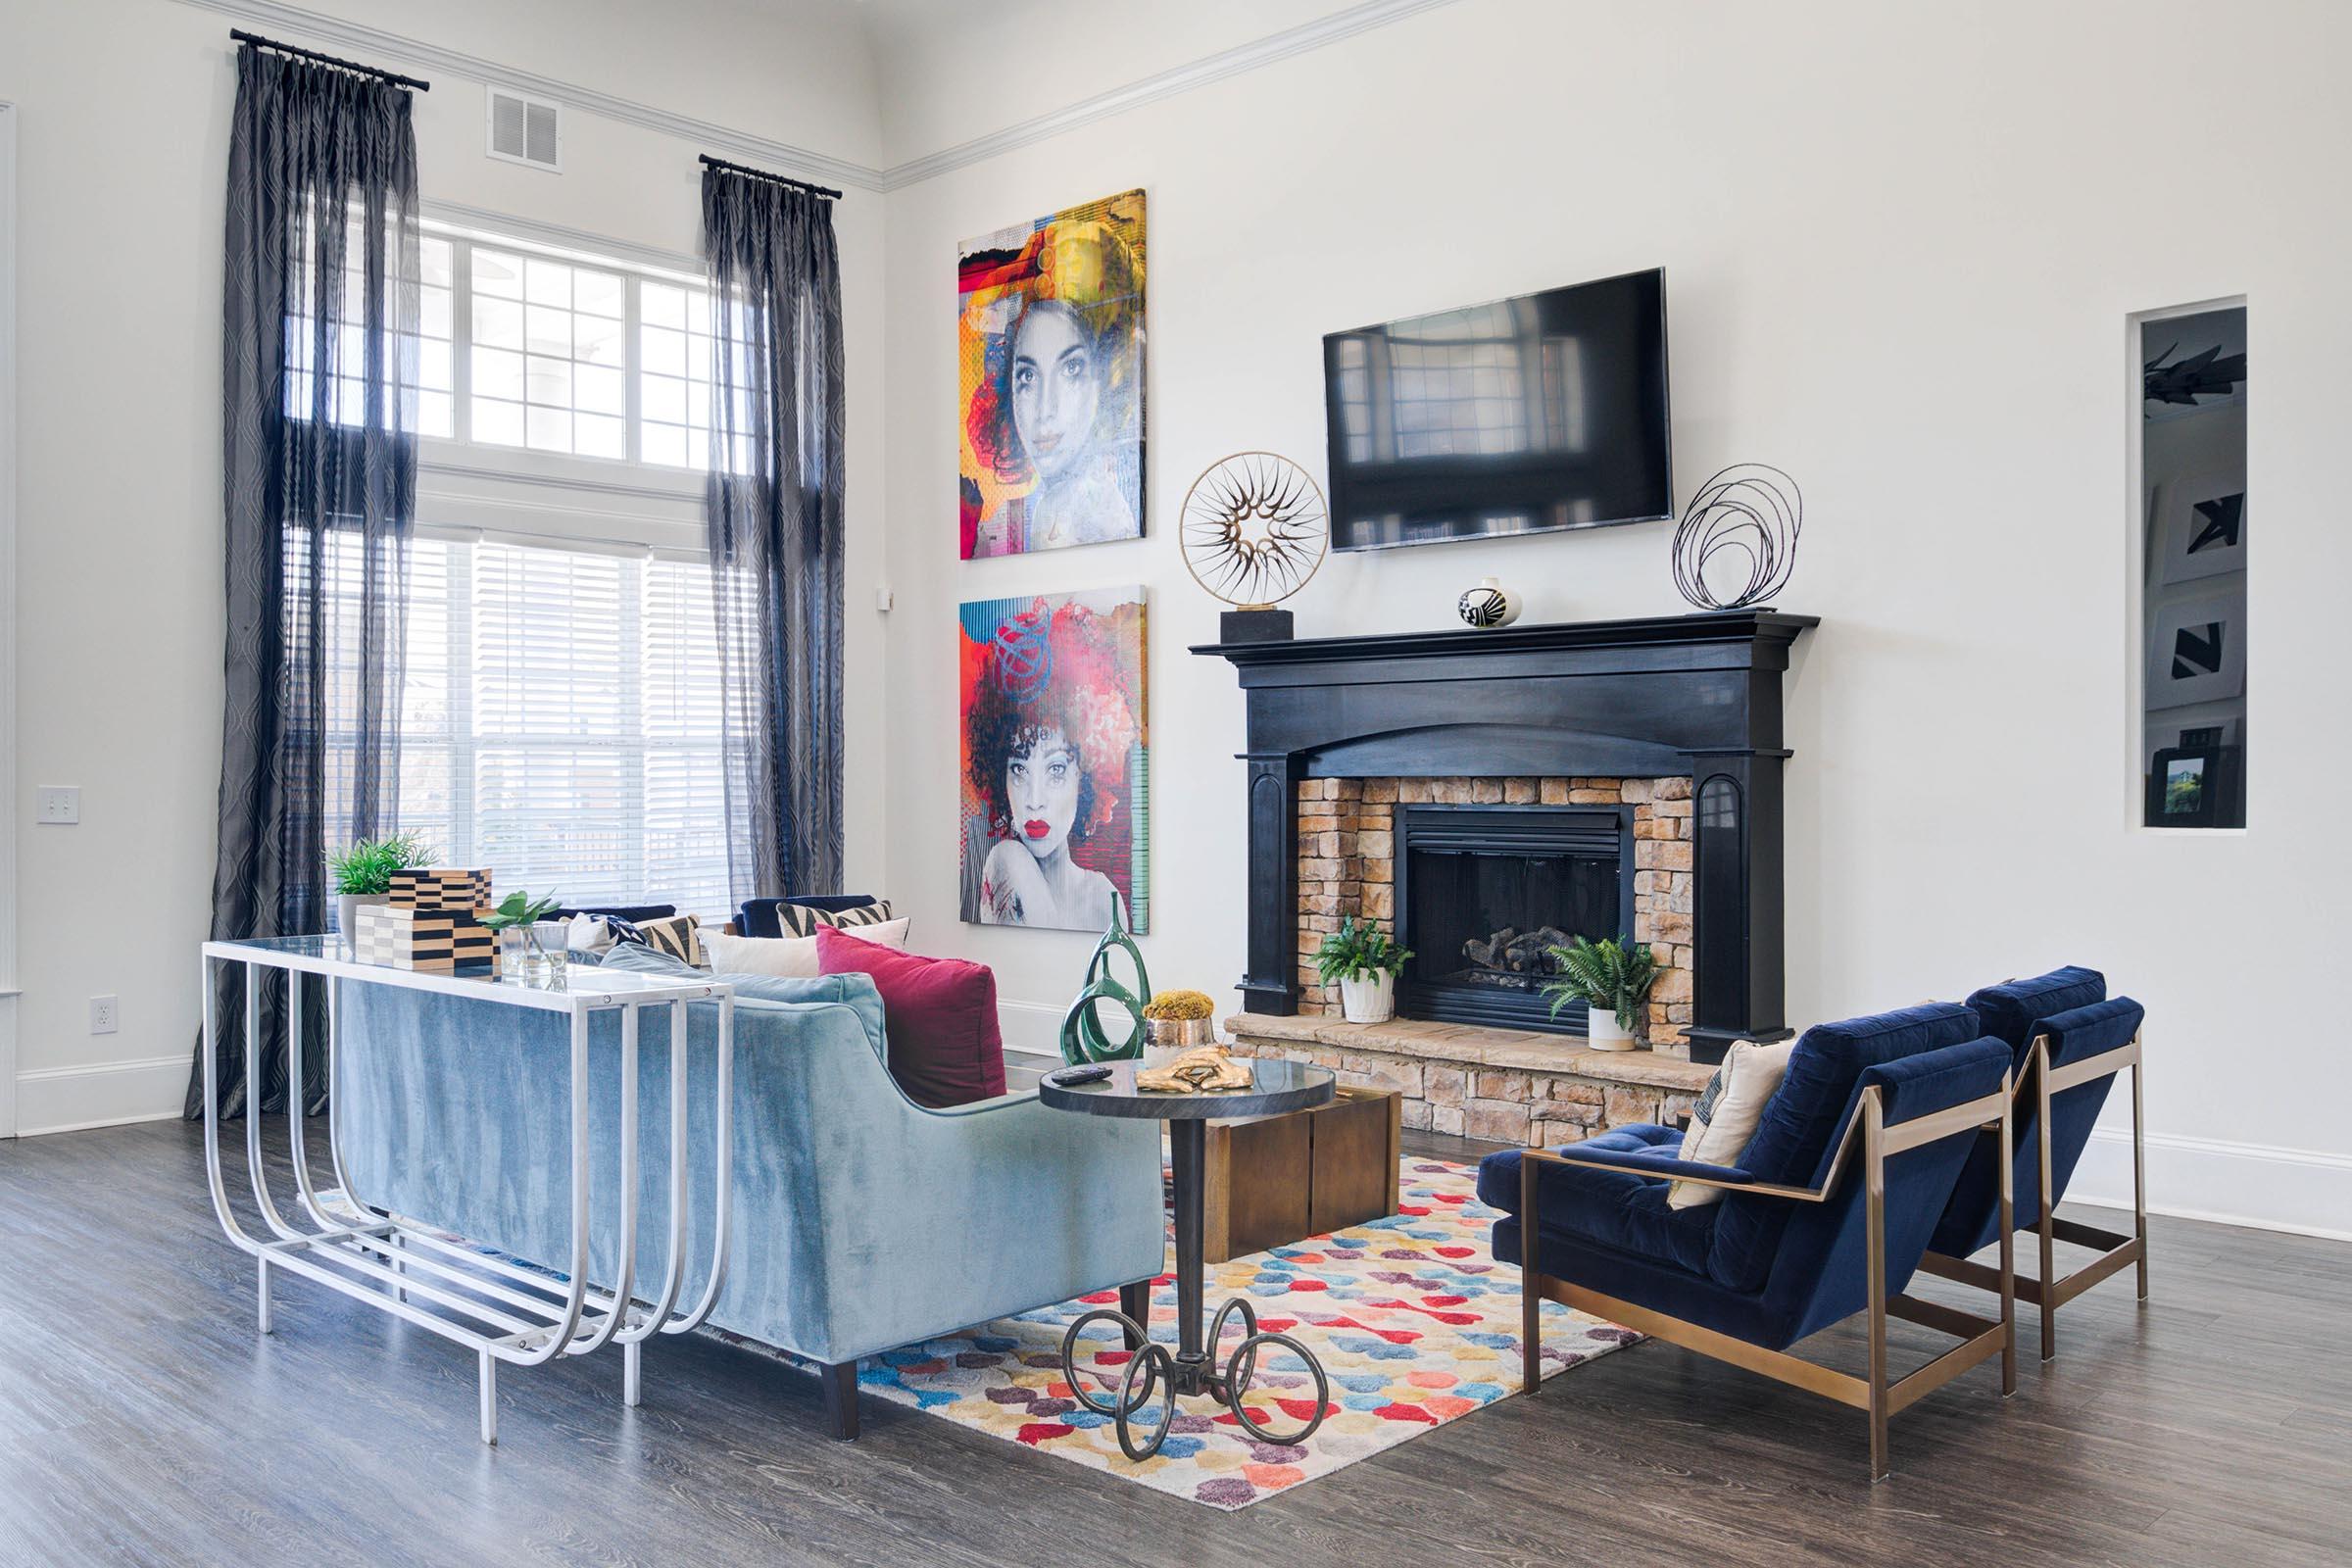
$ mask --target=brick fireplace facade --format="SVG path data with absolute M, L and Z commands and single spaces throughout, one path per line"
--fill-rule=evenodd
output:
M 1638 1033 L 1659 1056 L 1689 1058 L 1685 1030 L 1692 1020 L 1693 855 L 1690 777 L 1333 777 L 1300 779 L 1297 785 L 1298 1006 L 1302 1015 L 1337 1017 L 1341 1011 L 1337 989 L 1321 985 L 1313 962 L 1316 948 L 1348 915 L 1373 919 L 1396 935 L 1396 807 L 1412 805 L 1630 807 L 1634 863 L 1633 939 L 1647 944 L 1660 970 Z

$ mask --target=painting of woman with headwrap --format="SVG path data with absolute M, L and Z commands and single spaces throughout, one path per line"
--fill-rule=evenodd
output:
M 965 242 L 959 256 L 959 535 L 962 560 L 1140 537 L 1144 531 L 1145 196 L 1134 190 Z
M 1144 589 L 1137 587 L 962 604 L 960 610 L 962 918 L 968 922 L 1100 932 L 1110 922 L 1113 894 L 1125 903 L 1132 930 L 1148 930 L 1149 893 Z

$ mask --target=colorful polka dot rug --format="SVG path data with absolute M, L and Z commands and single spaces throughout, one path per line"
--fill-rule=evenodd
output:
M 1248 1506 L 1402 1444 L 1515 1393 L 1521 1386 L 1519 1272 L 1490 1255 L 1489 1233 L 1496 1212 L 1476 1200 L 1472 1166 L 1410 1156 L 1403 1161 L 1396 1216 L 1206 1267 L 1203 1298 L 1211 1313 L 1233 1295 L 1250 1299 L 1261 1330 L 1294 1336 L 1320 1359 L 1329 1379 L 1324 1422 L 1304 1444 L 1257 1442 L 1220 1403 L 1205 1395 L 1177 1400 L 1170 1431 L 1157 1454 L 1139 1463 L 1121 1453 L 1111 1418 L 1085 1407 L 1062 1379 L 1059 1348 L 1066 1329 L 1082 1313 L 1118 1302 L 1111 1291 L 902 1348 L 860 1363 L 859 1384 L 866 1394 L 1224 1511 Z M 1543 1304 L 1546 1378 L 1639 1341 L 1642 1336 L 1549 1301 Z M 1313 1385 L 1303 1365 L 1287 1356 L 1260 1361 L 1247 1402 L 1265 1428 L 1296 1431 L 1313 1411 Z M 1102 1339 L 1082 1341 L 1078 1369 L 1108 1400 L 1131 1357 L 1108 1324 Z M 1152 1334 L 1174 1348 L 1175 1280 L 1168 1273 L 1154 1283 Z M 1237 1322 L 1226 1329 L 1223 1353 L 1230 1354 L 1243 1333 Z

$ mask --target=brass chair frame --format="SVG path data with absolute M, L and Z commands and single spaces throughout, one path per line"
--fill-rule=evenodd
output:
M 1523 1393 L 1533 1397 L 1541 1388 L 1541 1301 L 1546 1298 L 1861 1410 L 1868 1416 L 1872 1482 L 1889 1475 L 1886 1427 L 1891 1416 L 1998 1352 L 2002 1362 L 2002 1396 L 2016 1388 L 2014 1260 L 2010 1165 L 2003 1163 L 2001 1176 L 2000 1316 L 1993 1320 L 1901 1294 L 1888 1296 L 1886 1278 L 1885 1201 L 1886 1158 L 1973 1129 L 1995 1128 L 2007 1146 L 2013 1096 L 2008 1073 L 1997 1093 L 1887 1127 L 1882 1092 L 1876 1084 L 1863 1090 L 1857 1114 L 1847 1122 L 1824 1182 L 1817 1188 L 1675 1176 L 1733 1193 L 1803 1203 L 1822 1203 L 1834 1195 L 1857 1143 L 1865 1187 L 1868 1287 L 1868 1374 L 1860 1378 L 1547 1275 L 1541 1270 L 1538 1168 L 1544 1163 L 1628 1172 L 1626 1164 L 1576 1157 L 1574 1151 L 1526 1150 L 1521 1174 Z M 1888 1376 L 1886 1327 L 1890 1316 L 1955 1336 L 1962 1342 L 1897 1381 Z
M 2019 1094 L 2030 1086 L 2035 1098 L 2041 1211 L 2034 1229 L 2038 1243 L 2038 1277 L 2014 1276 L 2009 1286 L 2017 1297 L 2040 1307 L 2042 1362 L 2056 1355 L 2056 1309 L 2128 1265 L 2136 1265 L 2137 1299 L 2144 1301 L 2149 1294 L 2145 1167 L 2142 1037 L 2137 1031 L 2128 1045 L 2060 1068 L 2050 1066 L 2048 1036 L 2037 1034 L 2030 1046 Z M 2054 1215 L 2053 1185 L 2052 1114 L 2055 1096 L 2064 1091 L 2128 1068 L 2132 1075 L 2133 1196 L 2133 1233 L 2129 1237 Z M 2001 1274 L 1982 1264 L 1930 1251 L 1920 1266 L 1932 1274 L 1986 1290 L 2001 1290 Z M 2064 1277 L 2057 1274 L 2054 1246 L 2058 1240 L 2091 1249 L 2099 1255 Z M 2004 1165 L 2014 1165 L 2013 1150 Z

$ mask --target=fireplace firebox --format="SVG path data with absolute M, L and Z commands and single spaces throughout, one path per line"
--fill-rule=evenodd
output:
M 1396 813 L 1396 906 L 1398 941 L 1415 954 L 1397 982 L 1397 1010 L 1409 1017 L 1582 1035 L 1587 1032 L 1587 1007 L 1571 1002 L 1554 1014 L 1543 987 L 1557 974 L 1550 951 L 1580 936 L 1594 940 L 1629 935 L 1634 931 L 1633 808 L 1477 807 L 1400 806 Z

